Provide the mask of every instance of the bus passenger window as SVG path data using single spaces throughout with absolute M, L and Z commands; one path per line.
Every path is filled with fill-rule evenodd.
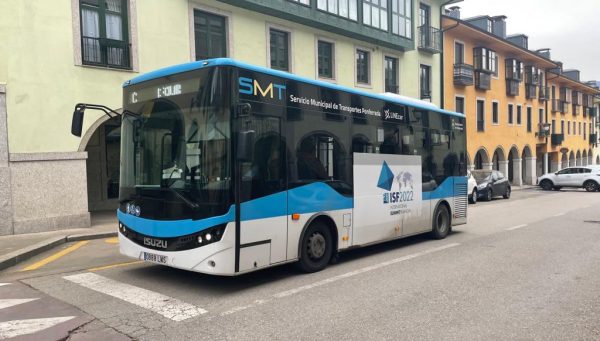
M 317 157 L 317 151 L 315 141 L 311 138 L 307 138 L 302 141 L 298 155 L 298 175 L 299 179 L 310 180 L 323 180 L 328 179 L 328 173 L 322 162 Z

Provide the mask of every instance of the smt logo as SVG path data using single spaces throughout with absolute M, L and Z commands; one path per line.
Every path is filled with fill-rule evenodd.
M 274 97 L 274 89 L 277 89 L 277 94 L 278 100 L 283 100 L 284 96 L 283 92 L 287 87 L 283 84 L 278 84 L 271 82 L 265 87 L 261 86 L 257 80 L 245 77 L 239 77 L 238 83 L 239 87 L 239 92 L 242 94 L 252 95 L 256 96 L 259 94 L 263 97 L 269 96 L 272 100 Z

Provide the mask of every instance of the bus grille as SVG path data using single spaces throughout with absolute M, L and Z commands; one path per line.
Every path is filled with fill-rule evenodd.
M 455 218 L 466 218 L 467 214 L 467 203 L 468 199 L 467 192 L 467 183 L 455 183 L 454 190 L 455 195 L 454 200 L 454 214 Z

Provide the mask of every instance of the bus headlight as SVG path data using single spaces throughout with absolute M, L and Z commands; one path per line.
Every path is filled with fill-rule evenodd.
M 224 233 L 225 228 L 225 224 L 217 226 L 208 229 L 201 232 L 196 236 L 197 240 L 198 246 L 203 246 L 212 243 L 220 241 Z

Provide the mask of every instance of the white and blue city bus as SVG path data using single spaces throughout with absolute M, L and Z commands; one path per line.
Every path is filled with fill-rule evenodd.
M 177 65 L 142 75 L 125 83 L 121 141 L 120 205 L 118 210 L 120 253 L 131 257 L 183 269 L 218 275 L 236 275 L 284 263 L 297 262 L 302 270 L 309 272 L 322 270 L 339 251 L 428 232 L 436 239 L 445 238 L 453 226 L 466 223 L 467 193 L 465 115 L 440 109 L 428 103 L 388 94 L 378 95 L 222 58 Z M 81 121 L 86 107 L 115 113 L 107 107 L 79 104 L 75 110 L 72 132 L 81 134 Z

